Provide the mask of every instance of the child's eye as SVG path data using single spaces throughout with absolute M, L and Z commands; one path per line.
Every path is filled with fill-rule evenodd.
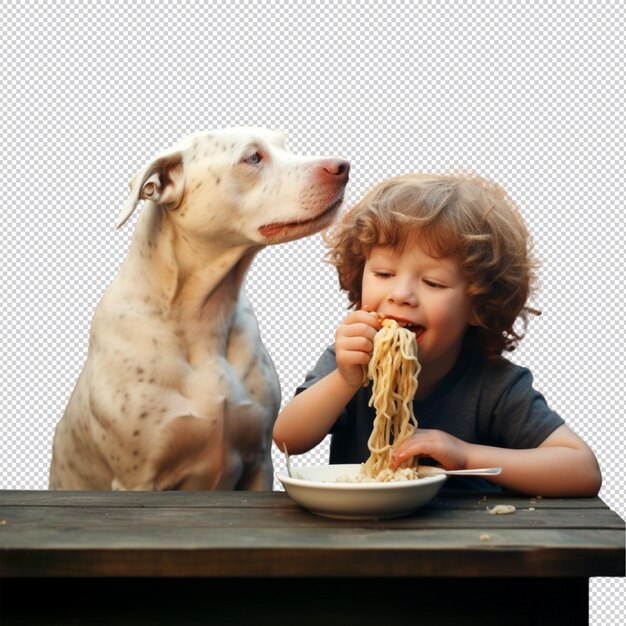
M 393 276 L 394 275 L 390 272 L 378 271 L 374 271 L 373 273 L 375 277 L 380 278 L 389 278 Z
M 445 289 L 445 285 L 435 282 L 434 281 L 425 279 L 424 282 L 426 285 L 432 288 L 439 289 Z

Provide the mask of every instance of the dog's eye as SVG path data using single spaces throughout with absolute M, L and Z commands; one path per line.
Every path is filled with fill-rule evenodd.
M 243 161 L 241 162 L 251 165 L 256 165 L 260 163 L 263 157 L 261 153 L 257 151 L 241 160 Z

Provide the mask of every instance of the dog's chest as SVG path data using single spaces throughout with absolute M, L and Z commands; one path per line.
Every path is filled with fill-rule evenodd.
M 247 302 L 243 301 L 236 309 L 224 338 L 216 344 L 215 337 L 210 335 L 203 341 L 191 340 L 187 339 L 182 351 L 186 356 L 188 365 L 184 382 L 185 395 L 193 399 L 196 410 L 203 412 L 207 408 L 223 402 L 225 413 L 234 412 L 240 414 L 244 408 L 254 415 L 261 413 L 263 420 L 275 414 L 280 404 L 280 390 L 278 377 L 271 359 L 262 343 L 256 319 Z

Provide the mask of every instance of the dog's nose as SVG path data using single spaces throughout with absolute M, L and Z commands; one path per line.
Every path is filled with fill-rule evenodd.
M 327 159 L 320 165 L 323 172 L 337 178 L 341 182 L 345 182 L 348 180 L 350 168 L 350 164 L 348 161 L 341 159 Z

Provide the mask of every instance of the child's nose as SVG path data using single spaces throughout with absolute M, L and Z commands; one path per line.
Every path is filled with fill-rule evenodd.
M 388 296 L 388 301 L 395 304 L 402 304 L 412 306 L 417 305 L 418 301 L 416 293 L 411 287 L 409 282 L 397 283 Z

